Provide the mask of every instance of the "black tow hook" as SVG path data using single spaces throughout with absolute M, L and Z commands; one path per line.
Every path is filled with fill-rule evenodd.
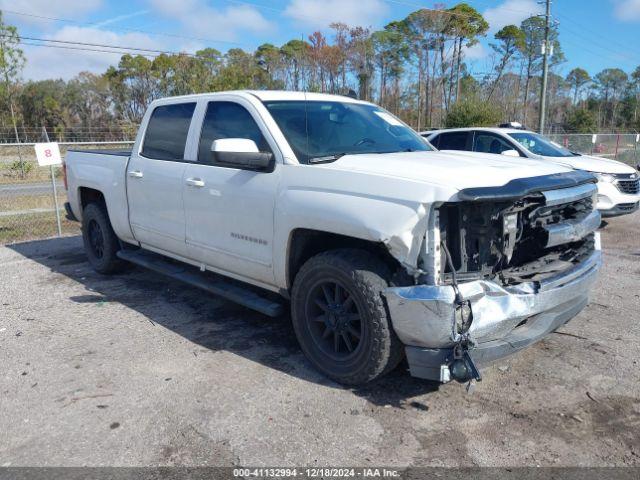
M 453 379 L 461 383 L 469 382 L 474 380 L 477 381 L 481 381 L 482 379 L 480 372 L 475 365 L 469 353 L 468 347 L 465 346 L 459 342 L 454 348 L 453 355 L 454 353 L 454 358 L 449 367 Z
M 455 268 L 452 261 L 450 253 L 445 242 L 441 240 L 441 245 L 445 253 L 446 260 L 452 275 L 452 284 L 455 294 L 455 300 L 456 307 L 452 327 L 451 337 L 455 344 L 453 351 L 453 359 L 448 366 L 451 377 L 455 380 L 461 383 L 469 382 L 467 386 L 467 391 L 471 392 L 475 381 L 481 381 L 482 379 L 480 372 L 473 361 L 468 351 L 476 346 L 469 332 L 473 319 L 473 312 L 470 300 L 465 300 L 459 289 L 457 281 Z

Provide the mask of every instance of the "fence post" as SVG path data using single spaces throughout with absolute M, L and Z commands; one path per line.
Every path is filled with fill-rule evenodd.
M 620 138 L 620 134 L 617 134 L 616 137 L 616 144 L 614 158 L 615 159 L 617 160 L 619 146 Z
M 59 206 L 57 196 L 57 188 L 55 178 L 54 169 L 53 165 L 49 165 L 51 177 L 52 187 L 54 202 L 56 216 L 58 236 L 61 237 L 62 235 L 60 213 Z M 50 142 L 48 134 L 45 127 L 42 127 L 43 133 L 47 143 Z

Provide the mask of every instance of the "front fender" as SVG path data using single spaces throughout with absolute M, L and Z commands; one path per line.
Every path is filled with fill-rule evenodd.
M 356 195 L 351 192 L 316 190 L 305 188 L 290 188 L 282 191 L 276 205 L 274 245 L 279 246 L 274 253 L 274 273 L 277 284 L 282 287 L 286 287 L 287 246 L 292 232 L 301 228 L 331 233 L 384 244 L 395 259 L 411 273 L 415 272 L 422 242 L 427 228 L 429 209 L 423 203 L 400 200 L 393 201 L 388 198 L 377 197 L 372 195 Z

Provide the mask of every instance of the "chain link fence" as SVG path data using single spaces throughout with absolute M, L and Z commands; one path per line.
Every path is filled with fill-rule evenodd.
M 640 161 L 640 152 L 638 152 L 640 138 L 640 134 L 632 133 L 634 134 L 553 134 L 548 136 L 554 141 L 575 152 L 603 157 L 618 160 L 631 166 L 636 167 Z
M 37 162 L 33 144 L 0 144 L 0 244 L 11 243 L 55 236 L 79 233 L 79 224 L 66 220 L 63 206 L 66 201 L 66 192 L 63 184 L 61 166 L 53 166 L 54 177 L 56 184 L 58 212 L 56 211 L 50 167 L 40 167 Z M 80 142 L 78 143 L 61 143 L 60 148 L 63 158 L 68 149 L 112 148 L 119 149 L 131 146 L 133 142 Z M 58 217 L 60 221 L 60 232 L 58 228 Z
M 67 196 L 62 181 L 62 169 L 58 166 L 54 167 L 54 177 L 56 182 L 59 211 L 56 212 L 51 175 L 49 167 L 40 167 L 37 162 L 33 144 L 0 144 L 0 244 L 4 244 L 54 236 L 58 235 L 57 212 L 60 219 L 60 230 L 62 235 L 79 233 L 79 224 L 66 220 L 63 206 Z M 599 134 L 595 135 L 587 134 L 554 134 L 549 136 L 556 142 L 574 151 L 618 160 L 635 167 L 640 161 L 638 134 Z M 117 149 L 127 148 L 134 143 L 130 141 L 114 141 L 108 142 L 87 140 L 75 142 L 61 142 L 60 147 L 63 158 L 68 149 L 112 148 Z

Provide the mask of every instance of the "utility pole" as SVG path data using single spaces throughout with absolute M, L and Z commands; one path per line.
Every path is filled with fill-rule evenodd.
M 551 4 L 551 0 L 544 0 L 546 4 L 545 23 L 545 39 L 542 46 L 543 52 L 543 65 L 542 82 L 539 113 L 539 133 L 544 134 L 545 125 L 546 107 L 547 82 L 548 74 L 548 58 L 552 47 L 549 42 L 550 28 Z

